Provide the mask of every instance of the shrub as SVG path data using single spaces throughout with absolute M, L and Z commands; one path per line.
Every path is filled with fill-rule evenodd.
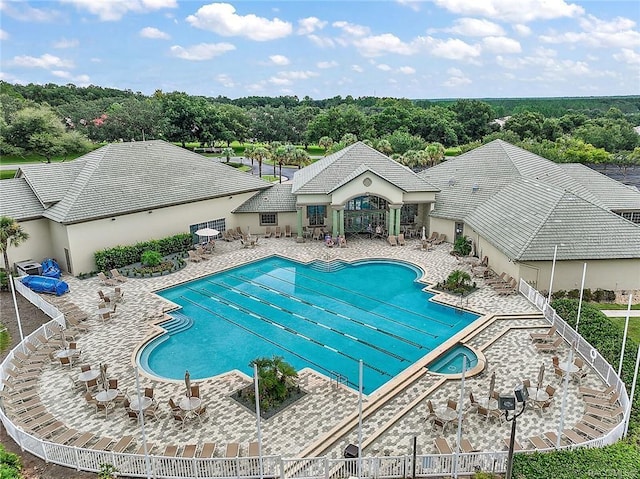
M 0 444 L 0 478 L 5 479 L 19 479 L 22 477 L 20 473 L 22 466 L 19 456 L 13 453 L 7 452 L 2 444 Z
M 148 250 L 143 253 L 141 257 L 141 261 L 142 265 L 149 267 L 153 267 L 159 265 L 162 260 L 162 255 L 156 251 Z
M 470 254 L 472 248 L 471 241 L 467 236 L 462 236 L 455 240 L 453 248 L 453 253 L 462 256 L 466 256 Z
M 175 253 L 187 251 L 192 245 L 192 234 L 184 233 L 158 240 L 153 240 L 142 242 L 129 246 L 118 246 L 98 251 L 94 253 L 94 257 L 98 271 L 106 272 L 114 268 L 119 268 L 139 262 L 141 257 L 144 252 L 150 250 L 157 251 L 162 256 L 166 256 Z

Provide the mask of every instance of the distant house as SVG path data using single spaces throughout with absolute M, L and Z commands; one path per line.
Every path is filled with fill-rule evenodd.
M 186 232 L 209 226 L 222 231 L 239 226 L 259 235 L 267 227 L 290 226 L 296 241 L 304 241 L 308 232 L 317 229 L 335 235 L 365 234 L 377 226 L 390 236 L 423 228 L 446 235 L 448 243 L 465 234 L 474 242 L 478 256 L 488 256 L 491 269 L 524 279 L 540 289 L 548 288 L 554 250 L 557 245 L 557 264 L 553 289 L 577 289 L 584 261 L 588 264 L 587 287 L 623 290 L 640 290 L 640 192 L 578 164 L 556 164 L 503 141 L 499 139 L 417 174 L 360 141 L 296 172 L 290 184 L 270 184 L 254 176 L 162 141 L 110 144 L 69 163 L 27 165 L 19 169 L 15 179 L 0 181 L 0 214 L 16 218 L 32 238 L 10 253 L 13 262 L 54 256 L 66 271 L 76 274 L 95 270 L 93 255 L 96 250 Z

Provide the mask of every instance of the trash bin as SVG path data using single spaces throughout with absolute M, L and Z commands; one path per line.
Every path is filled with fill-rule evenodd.
M 353 444 L 348 444 L 344 451 L 344 458 L 349 459 L 358 457 L 358 446 Z

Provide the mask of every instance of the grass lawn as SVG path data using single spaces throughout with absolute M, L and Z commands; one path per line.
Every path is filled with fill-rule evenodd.
M 17 170 L 0 170 L 0 180 L 13 178 L 14 177 Z
M 588 303 L 599 310 L 628 310 L 628 304 L 601 303 Z M 632 310 L 640 310 L 640 303 L 636 304 L 632 304 L 631 307 Z M 623 316 L 627 316 L 624 313 Z
M 629 321 L 628 336 L 629 338 L 633 339 L 636 343 L 640 343 L 640 318 L 635 317 L 630 317 Z M 625 323 L 626 319 L 626 315 L 620 317 L 614 317 L 608 318 L 619 327 L 621 331 L 624 331 Z

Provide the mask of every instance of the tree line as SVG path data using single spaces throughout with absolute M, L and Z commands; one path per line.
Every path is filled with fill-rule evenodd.
M 363 140 L 385 153 L 412 167 L 428 166 L 442 160 L 446 149 L 459 147 L 462 152 L 496 138 L 501 138 L 555 161 L 565 162 L 636 164 L 640 161 L 640 137 L 632 128 L 640 123 L 640 97 L 611 97 L 540 99 L 465 99 L 438 101 L 367 97 L 337 97 L 321 100 L 291 96 L 271 97 L 249 97 L 232 100 L 225 97 L 212 98 L 158 90 L 151 95 L 135 92 L 94 86 L 15 84 L 0 81 L 0 151 L 3 155 L 36 153 L 47 159 L 91 147 L 88 142 L 96 143 L 152 139 L 162 139 L 184 145 L 189 144 L 228 146 L 234 141 L 266 146 L 270 155 L 287 145 L 299 145 L 304 149 L 312 144 L 321 144 L 330 151 L 336 150 L 355 140 Z M 290 149 L 286 156 L 281 149 L 280 159 L 293 155 Z M 260 158 L 266 158 L 266 153 L 259 151 Z

